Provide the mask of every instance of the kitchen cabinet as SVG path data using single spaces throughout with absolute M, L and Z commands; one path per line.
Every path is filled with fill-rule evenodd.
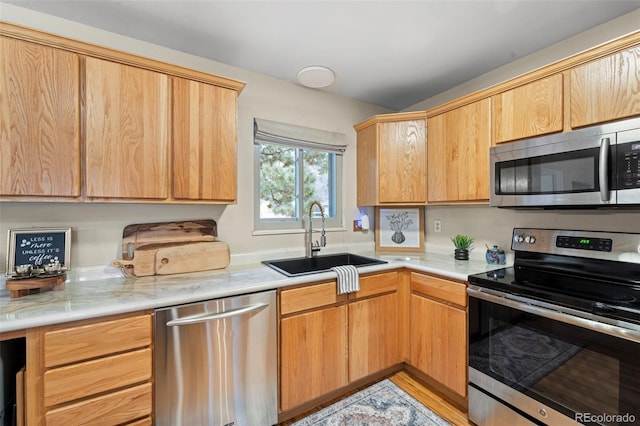
M 173 78 L 172 118 L 173 152 L 173 198 L 181 200 L 216 201 L 235 202 L 237 189 L 237 145 L 236 141 L 237 115 L 237 91 L 183 78 Z
M 304 404 L 318 399 L 353 382 L 401 363 L 398 271 L 360 277 L 360 291 L 338 296 L 336 280 L 328 281 L 291 289 L 283 289 L 280 293 L 280 412 L 302 406 L 308 408 Z
M 562 131 L 563 127 L 563 74 L 559 73 L 492 96 L 492 126 L 495 144 Z
M 0 64 L 0 196 L 54 197 L 58 199 L 72 200 L 81 196 L 81 185 L 80 96 L 80 60 L 78 55 L 58 49 L 2 36 L 0 40 L 0 49 L 3 58 Z
M 237 97 L 245 83 L 6 23 L 0 22 L 0 41 L 4 59 L 0 65 L 0 135 L 2 143 L 0 147 L 0 199 L 12 201 L 46 201 L 184 203 L 235 203 L 237 196 Z
M 349 295 L 348 315 L 349 327 L 348 351 L 349 355 L 349 381 L 352 382 L 398 364 L 402 362 L 400 338 L 401 325 L 399 312 L 400 300 L 398 288 L 398 272 L 391 272 L 361 278 L 360 290 Z
M 466 311 L 467 301 L 465 284 L 439 278 L 411 271 L 410 285 L 411 289 L 410 302 L 410 364 L 448 389 L 462 397 L 466 397 L 467 387 L 467 318 Z
M 489 201 L 489 149 L 491 145 L 491 98 L 486 98 L 429 118 L 427 123 L 428 143 L 427 155 L 428 163 L 428 202 L 445 204 Z
M 380 115 L 354 126 L 357 132 L 357 205 L 418 204 L 425 204 L 427 200 L 426 183 L 426 116 L 425 112 Z
M 162 200 L 168 198 L 168 180 L 169 172 L 168 159 L 169 137 L 169 77 L 164 74 L 127 65 L 95 58 L 87 57 L 85 61 L 85 87 L 86 105 L 85 109 L 86 137 L 85 143 L 86 159 L 86 197 L 93 198 L 153 199 Z
M 150 424 L 152 413 L 152 329 L 151 314 L 141 313 L 102 319 L 98 321 L 82 321 L 64 325 L 41 327 L 28 330 L 26 335 L 27 349 L 27 362 L 25 374 L 27 395 L 26 402 L 27 425 L 85 424 L 99 422 L 105 425 L 114 425 L 135 422 Z
M 285 411 L 346 385 L 348 381 L 347 362 L 347 318 L 346 295 L 337 295 L 336 281 L 329 281 L 295 289 L 283 290 L 280 294 L 280 313 L 282 317 L 280 321 L 280 411 Z
M 572 68 L 570 75 L 570 103 L 571 127 L 575 128 L 633 116 L 640 114 L 640 46 L 635 46 L 603 57 Z

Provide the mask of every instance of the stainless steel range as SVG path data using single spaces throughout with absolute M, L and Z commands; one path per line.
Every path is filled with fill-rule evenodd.
M 574 425 L 579 424 L 612 425 L 640 424 L 640 234 L 517 228 L 513 232 L 512 249 L 515 253 L 514 267 L 469 276 L 469 418 L 478 425 Z

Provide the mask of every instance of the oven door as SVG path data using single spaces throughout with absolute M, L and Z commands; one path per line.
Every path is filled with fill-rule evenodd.
M 616 133 L 597 135 L 591 135 L 569 140 L 559 140 L 556 135 L 513 143 L 491 148 L 491 184 L 490 205 L 500 207 L 572 206 L 577 205 L 603 205 L 616 204 L 616 192 L 611 184 L 616 157 L 615 153 Z M 571 134 L 561 136 L 568 138 Z
M 569 425 L 581 424 L 614 425 L 633 424 L 640 419 L 640 364 L 637 359 L 640 352 L 640 332 L 566 314 L 503 297 L 497 292 L 469 287 L 469 418 L 479 426 L 490 425 L 530 424 Z M 499 408 L 486 408 L 492 404 Z

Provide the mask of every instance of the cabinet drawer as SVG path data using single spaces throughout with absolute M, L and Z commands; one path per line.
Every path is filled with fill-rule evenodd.
M 464 284 L 416 273 L 411 273 L 411 291 L 461 306 L 466 308 L 467 304 L 466 285 Z
M 360 278 L 360 290 L 349 295 L 350 299 L 354 299 L 371 296 L 384 293 L 396 291 L 398 286 L 397 279 L 397 272 L 391 272 L 366 276 Z
M 44 400 L 45 406 L 52 406 L 107 391 L 150 380 L 152 367 L 151 354 L 151 348 L 141 350 L 57 368 L 47 371 L 44 375 Z
M 103 425 L 116 425 L 126 423 L 146 416 L 150 416 L 152 404 L 152 386 L 150 382 L 138 386 L 111 393 L 56 409 L 48 411 L 45 415 L 45 424 L 53 426 L 60 425 L 78 425 L 82 424 Z
M 133 422 L 131 423 L 127 423 L 127 425 L 125 426 L 151 426 L 153 425 L 151 417 L 147 417 Z
M 286 290 L 283 290 L 280 294 L 280 313 L 283 315 L 334 304 L 346 300 L 346 295 L 338 295 L 336 280 L 327 282 L 315 284 L 309 286 Z
M 65 328 L 44 333 L 44 363 L 46 367 L 51 367 L 84 360 L 143 347 L 151 345 L 152 325 L 150 314 L 133 317 Z

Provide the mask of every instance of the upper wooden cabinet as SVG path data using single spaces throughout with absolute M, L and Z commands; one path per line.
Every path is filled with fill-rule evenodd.
M 487 98 L 429 118 L 427 126 L 428 132 L 428 147 L 427 151 L 428 165 L 428 203 L 449 203 L 487 201 L 489 197 L 489 149 L 491 145 L 491 100 Z
M 563 127 L 563 74 L 555 74 L 555 75 L 532 82 L 501 93 L 492 97 L 493 109 L 492 113 L 494 138 L 495 143 L 500 143 L 562 131 Z
M 75 201 L 181 203 L 235 203 L 237 196 L 237 97 L 245 84 L 241 82 L 49 34 L 0 21 L 0 38 L 3 60 L 0 64 L 0 141 L 0 199 L 11 201 Z
M 78 55 L 49 47 L 0 36 L 0 49 L 2 56 L 0 69 L 0 195 L 63 197 L 77 197 L 81 196 L 80 143 L 80 63 Z
M 173 197 L 177 199 L 221 201 L 235 202 L 237 189 L 237 113 L 237 91 L 181 78 L 173 78 Z
M 85 78 L 86 106 L 85 110 L 86 134 L 86 197 L 152 199 L 167 199 L 168 192 L 169 100 L 169 76 L 131 66 L 94 58 L 85 58 Z
M 375 117 L 355 126 L 357 133 L 357 205 L 412 204 L 425 204 L 427 200 L 426 183 L 426 112 L 413 113 L 391 114 Z
M 628 117 L 640 114 L 640 45 L 630 48 L 571 69 L 571 90 L 570 101 L 571 127 L 574 128 Z

